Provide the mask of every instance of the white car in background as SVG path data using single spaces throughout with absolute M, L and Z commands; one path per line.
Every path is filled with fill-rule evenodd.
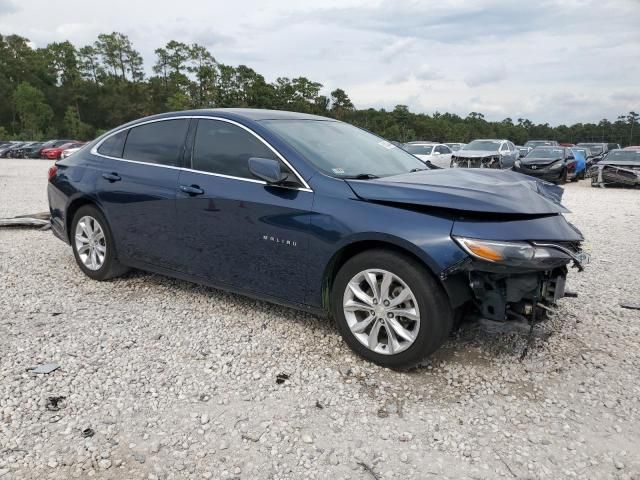
M 425 163 L 428 161 L 433 165 L 442 168 L 450 168 L 451 156 L 453 152 L 451 148 L 444 144 L 432 142 L 421 142 L 413 142 L 405 143 L 402 148 L 409 153 L 417 157 Z
M 75 147 L 66 149 L 61 152 L 61 154 L 60 158 L 62 159 L 66 158 L 80 150 L 80 149 L 84 147 L 84 145 L 83 145 Z

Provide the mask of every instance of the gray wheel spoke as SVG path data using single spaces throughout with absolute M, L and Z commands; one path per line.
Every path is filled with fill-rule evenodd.
M 389 328 L 387 330 L 394 332 L 394 335 L 396 335 L 407 341 L 412 342 L 416 339 L 413 334 L 402 326 L 397 320 L 393 318 L 388 318 L 387 323 Z
M 397 317 L 399 316 L 407 319 L 415 321 L 419 320 L 419 317 L 415 309 L 416 308 L 407 308 L 405 309 L 390 309 L 389 312 L 394 314 L 393 315 Z
M 344 304 L 344 309 L 347 311 L 353 312 L 360 311 L 364 311 L 368 312 L 372 309 L 371 305 L 370 305 L 360 302 L 353 300 L 349 300 L 348 302 Z
M 381 300 L 387 300 L 391 297 L 390 296 L 389 288 L 392 282 L 393 277 L 391 273 L 385 272 L 383 276 L 380 288 L 380 296 Z
M 106 252 L 106 247 L 102 245 L 96 245 L 95 248 L 99 254 L 104 255 Z
M 87 244 L 85 244 L 78 249 L 78 253 L 81 254 L 85 254 L 90 248 L 90 247 L 87 242 Z
M 75 237 L 76 241 L 81 243 L 84 244 L 88 244 L 90 240 L 82 235 L 76 235 Z
M 373 305 L 373 298 L 366 294 L 360 287 L 357 283 L 351 282 L 350 282 L 348 286 L 351 290 L 355 296 L 368 305 Z
M 385 330 L 387 334 L 387 338 L 388 340 L 387 345 L 388 353 L 393 354 L 400 349 L 400 345 L 392 328 L 390 328 L 388 324 L 385 324 Z
M 373 294 L 373 298 L 379 301 L 380 299 L 380 294 L 377 280 L 377 276 L 376 274 L 371 272 L 367 272 L 364 276 L 364 277 L 370 288 Z
M 368 346 L 371 350 L 375 350 L 377 346 L 378 348 L 379 342 L 378 340 L 380 328 L 381 326 L 379 321 L 376 321 L 370 332 L 368 336 Z
M 375 315 L 369 315 L 368 317 L 358 322 L 350 328 L 355 333 L 363 333 L 368 327 L 375 319 Z

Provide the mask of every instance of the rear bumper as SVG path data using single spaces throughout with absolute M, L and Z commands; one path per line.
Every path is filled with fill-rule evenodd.
M 68 244 L 70 243 L 66 225 L 66 209 L 68 200 L 67 196 L 50 183 L 47 184 L 47 193 L 49 206 L 51 229 L 56 237 Z

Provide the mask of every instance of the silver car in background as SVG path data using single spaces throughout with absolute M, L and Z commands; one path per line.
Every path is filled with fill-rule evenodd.
M 482 168 L 505 169 L 512 168 L 515 161 L 520 157 L 520 152 L 511 141 L 504 139 L 477 139 L 464 146 L 462 149 L 454 153 L 451 158 L 451 168 Z

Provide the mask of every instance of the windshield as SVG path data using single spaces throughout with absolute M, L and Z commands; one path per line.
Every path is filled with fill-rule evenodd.
M 447 143 L 449 144 L 445 144 L 450 147 L 452 151 L 456 151 L 460 150 L 463 146 L 462 144 L 456 143 Z
M 529 158 L 558 159 L 564 158 L 563 157 L 564 150 L 561 148 L 536 147 L 526 156 Z
M 556 144 L 556 142 L 552 141 L 540 140 L 536 140 L 538 141 L 527 141 L 524 146 L 527 147 L 533 148 L 539 146 L 552 146 Z
M 590 148 L 589 149 L 593 155 L 598 155 L 602 153 L 603 151 L 603 146 L 600 144 L 581 144 L 578 146 Z
M 364 174 L 380 177 L 395 175 L 408 172 L 415 169 L 426 169 L 426 165 L 417 158 L 383 139 L 351 125 L 335 121 L 299 120 L 265 120 L 260 123 L 285 140 L 317 168 L 334 177 L 351 177 Z
M 489 151 L 498 151 L 501 144 L 501 142 L 492 140 L 474 140 L 468 144 L 463 147 L 462 150 L 468 150 Z
M 415 155 L 430 155 L 433 149 L 433 145 L 406 144 L 402 147 L 405 151 Z
M 632 161 L 640 163 L 640 151 L 624 150 L 615 150 L 610 152 L 605 158 L 605 161 L 609 162 L 614 161 Z

